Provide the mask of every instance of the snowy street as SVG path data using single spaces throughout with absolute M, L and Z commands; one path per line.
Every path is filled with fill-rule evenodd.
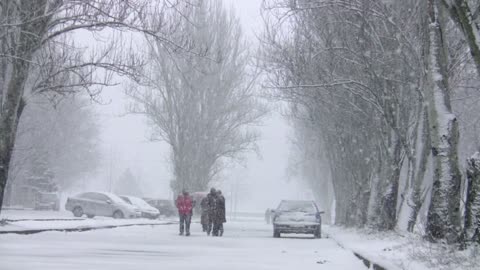
M 201 232 L 200 224 L 192 223 L 192 233 L 190 237 L 178 236 L 178 225 L 138 226 L 70 233 L 56 232 L 47 232 L 30 235 L 20 235 L 14 234 L 0 235 L 0 261 L 2 270 L 25 269 L 157 269 L 206 269 L 210 270 L 219 269 L 337 269 L 366 269 L 362 262 L 350 252 L 341 248 L 330 238 L 315 239 L 308 235 L 292 235 L 278 239 L 273 238 L 271 226 L 255 220 L 226 222 L 224 238 L 208 237 Z

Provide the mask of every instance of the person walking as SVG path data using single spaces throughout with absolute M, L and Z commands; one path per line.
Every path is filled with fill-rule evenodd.
M 201 200 L 200 204 L 201 210 L 201 223 L 203 232 L 207 232 L 208 230 L 210 216 L 209 218 L 209 201 L 207 196 L 206 196 Z
M 215 216 L 217 204 L 217 192 L 215 188 L 211 188 L 210 192 L 207 196 L 208 208 L 208 218 L 209 216 L 207 230 L 207 235 L 211 234 L 214 228 L 215 220 Z
M 222 194 L 221 190 L 217 190 L 217 200 L 216 219 L 216 228 L 217 236 L 223 236 L 224 231 L 224 227 L 223 224 L 226 223 L 226 216 L 225 199 L 223 195 Z
M 183 235 L 184 231 L 186 236 L 190 236 L 190 226 L 194 204 L 193 200 L 189 194 L 186 190 L 183 190 L 181 195 L 180 193 L 178 197 L 177 196 L 176 203 L 176 207 L 178 208 L 180 223 L 180 225 L 179 229 L 180 231 L 179 235 Z
M 265 222 L 268 224 L 272 223 L 271 222 L 271 215 L 272 213 L 270 208 L 267 208 L 266 212 L 265 213 Z

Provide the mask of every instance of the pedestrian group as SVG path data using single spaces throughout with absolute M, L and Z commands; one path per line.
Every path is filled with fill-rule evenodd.
M 207 235 L 218 236 L 223 236 L 224 230 L 223 223 L 226 223 L 225 199 L 221 191 L 214 188 L 211 188 L 210 192 L 200 201 L 201 217 L 201 223 L 203 231 L 207 233 Z M 189 236 L 190 234 L 190 225 L 194 207 L 196 203 L 187 191 L 183 190 L 176 200 L 176 205 L 178 209 L 180 222 L 179 229 L 180 230 L 179 234 Z

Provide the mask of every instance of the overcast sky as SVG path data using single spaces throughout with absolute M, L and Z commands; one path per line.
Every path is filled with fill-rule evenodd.
M 90 188 L 103 189 L 109 189 L 110 178 L 113 183 L 125 169 L 129 168 L 141 181 L 141 186 L 146 196 L 165 198 L 171 198 L 172 194 L 169 187 L 169 183 L 172 178 L 168 160 L 169 151 L 168 146 L 161 142 L 150 142 L 149 137 L 149 128 L 144 117 L 136 115 L 125 115 L 125 107 L 129 101 L 124 95 L 121 87 L 105 89 L 101 97 L 110 104 L 97 106 L 101 125 L 101 146 L 103 155 L 98 177 L 92 180 Z M 260 156 L 254 154 L 248 155 L 245 164 L 225 171 L 221 183 L 215 184 L 223 189 L 227 197 L 227 203 L 232 204 L 230 188 L 235 185 L 239 186 L 238 199 L 238 211 L 262 211 L 267 208 L 276 207 L 280 199 L 297 199 L 306 197 L 297 181 L 289 181 L 285 178 L 289 149 L 288 138 L 289 128 L 278 112 L 272 111 L 259 129 L 263 135 L 259 142 Z M 260 16 L 260 6 L 261 0 L 224 0 L 227 7 L 233 7 L 241 21 L 246 37 L 252 45 L 256 46 L 255 33 L 260 33 L 263 25 Z

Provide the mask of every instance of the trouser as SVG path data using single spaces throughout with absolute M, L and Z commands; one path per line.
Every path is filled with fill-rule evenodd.
M 213 216 L 212 218 L 211 214 L 208 220 L 207 231 L 207 235 L 210 235 L 214 229 L 215 226 L 213 225 L 215 224 L 214 221 Z
M 222 236 L 223 234 L 223 223 L 221 222 L 215 222 L 213 226 L 213 228 L 212 235 L 215 236 Z
M 184 230 L 185 230 L 188 235 L 190 232 L 190 227 L 191 219 L 192 215 L 190 214 L 183 214 L 179 213 L 180 221 L 180 225 L 179 230 L 180 228 L 180 234 L 183 234 Z
M 219 236 L 223 236 L 224 230 L 223 223 L 220 223 L 219 228 Z
M 209 222 L 209 218 L 208 213 L 204 213 L 206 212 L 202 213 L 201 218 L 201 223 L 203 231 L 203 232 L 207 232 L 208 230 Z

